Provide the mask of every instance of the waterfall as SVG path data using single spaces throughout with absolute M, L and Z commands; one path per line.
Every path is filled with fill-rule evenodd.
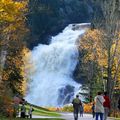
M 90 24 L 86 23 L 82 24 L 71 24 L 66 27 L 62 32 L 55 36 L 51 38 L 50 44 L 46 45 L 40 44 L 32 50 L 32 55 L 31 60 L 34 64 L 35 68 L 35 72 L 30 76 L 32 80 L 29 84 L 29 91 L 27 95 L 26 96 L 26 100 L 33 104 L 39 105 L 42 106 L 60 106 L 69 103 L 73 97 L 77 92 L 80 88 L 81 85 L 77 83 L 73 80 L 73 73 L 75 69 L 78 62 L 78 57 L 79 55 L 76 43 L 77 39 L 82 35 L 83 35 L 86 30 Z

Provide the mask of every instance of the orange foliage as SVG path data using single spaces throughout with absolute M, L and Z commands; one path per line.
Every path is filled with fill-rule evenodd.
M 6 116 L 13 117 L 14 109 L 13 110 L 13 105 L 12 98 L 9 97 L 5 95 L 5 96 L 2 97 L 2 103 L 1 107 L 4 112 L 5 114 L 6 112 Z
M 73 105 L 68 105 L 70 106 L 58 107 L 60 108 L 56 107 L 50 107 L 46 109 L 49 109 L 51 111 L 60 111 L 69 112 L 73 112 Z M 84 108 L 84 112 L 87 113 L 92 113 L 92 104 L 94 103 L 86 103 L 88 104 L 83 104 Z
M 92 113 L 92 103 L 87 103 L 89 104 L 84 104 L 84 112 L 87 113 Z

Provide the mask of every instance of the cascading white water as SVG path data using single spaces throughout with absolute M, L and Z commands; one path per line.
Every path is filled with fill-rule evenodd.
M 31 77 L 32 80 L 29 86 L 30 89 L 25 99 L 31 103 L 42 106 L 60 106 L 64 104 L 69 103 L 71 99 L 74 95 L 80 88 L 80 84 L 76 83 L 73 79 L 72 77 L 73 71 L 74 71 L 78 61 L 78 52 L 76 42 L 79 37 L 84 33 L 89 24 L 85 23 L 83 24 L 71 24 L 66 27 L 63 31 L 63 32 L 54 37 L 51 38 L 51 41 L 49 45 L 46 45 L 40 44 L 32 50 L 32 57 L 31 59 L 34 64 L 35 68 L 35 72 L 34 73 Z

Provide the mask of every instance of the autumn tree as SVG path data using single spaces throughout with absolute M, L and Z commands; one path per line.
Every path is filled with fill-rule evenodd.
M 117 80 L 116 75 L 118 74 L 119 66 L 119 59 L 116 64 L 115 60 L 117 56 L 119 56 L 117 51 L 119 48 L 119 35 L 118 35 L 120 31 L 120 24 L 119 7 L 120 1 L 118 0 L 109 0 L 111 1 L 106 0 L 102 0 L 100 1 L 96 0 L 96 3 L 99 4 L 102 12 L 102 16 L 100 20 L 98 22 L 96 18 L 97 18 L 97 11 L 94 17 L 94 23 L 93 21 L 95 28 L 96 28 L 103 31 L 103 44 L 107 52 L 107 90 L 109 94 L 110 98 L 112 98 L 113 92 L 114 87 Z M 113 68 L 116 71 L 114 72 L 113 73 Z M 114 43 L 114 48 L 113 46 Z
M 1 89 L 1 93 L 0 96 L 4 103 L 3 95 L 8 95 L 6 96 L 11 97 L 15 94 L 18 93 L 22 95 L 24 95 L 24 93 L 23 89 L 25 78 L 24 80 L 24 75 L 22 74 L 24 65 L 23 56 L 24 58 L 23 49 L 26 46 L 25 41 L 26 36 L 28 32 L 28 30 L 26 27 L 26 23 L 25 25 L 26 19 L 27 5 L 28 1 L 26 0 L 17 1 L 13 0 L 0 0 L 0 56 L 1 60 L 0 65 L 0 80 L 1 86 L 0 84 Z
M 81 66 L 83 67 L 78 67 L 83 70 L 80 70 L 84 72 L 84 76 L 86 76 L 85 81 L 86 86 L 89 88 L 90 96 L 95 96 L 97 91 L 98 91 L 102 90 L 101 91 L 105 90 L 105 84 L 103 79 L 103 75 L 104 77 L 105 75 L 103 72 L 104 69 L 106 69 L 106 54 L 102 41 L 102 36 L 103 38 L 102 34 L 104 34 L 100 31 L 96 29 L 97 30 L 88 30 L 85 34 L 80 41 L 79 49 L 81 53 L 82 51 L 83 57 L 79 59 L 83 59 L 82 60 Z
M 79 47 L 81 52 L 84 51 L 84 55 L 82 58 L 83 67 L 84 69 L 81 70 L 83 70 L 85 69 L 86 73 L 87 79 L 89 82 L 88 86 L 92 91 L 97 90 L 95 91 L 100 90 L 98 86 L 105 87 L 101 89 L 105 90 L 104 91 L 108 90 L 108 57 L 109 59 L 107 44 L 108 46 L 109 42 L 106 43 L 106 31 L 105 33 L 104 29 L 98 29 L 98 28 L 96 29 L 88 30 L 81 40 L 80 41 L 80 45 Z M 110 54 L 112 55 L 110 60 L 112 61 L 111 72 L 111 82 L 110 80 L 111 86 L 111 90 L 109 87 L 110 97 L 113 98 L 113 94 L 116 87 L 119 89 L 120 83 L 120 73 L 119 75 L 120 69 L 120 40 L 119 31 L 116 31 L 116 32 L 113 39 L 112 40 L 111 48 L 110 50 Z M 93 88 L 95 87 L 96 85 L 97 89 Z M 94 75 L 95 73 L 95 77 Z M 95 81 L 95 85 L 94 83 Z M 94 87 L 92 87 L 93 85 Z M 91 64 L 88 64 L 89 63 Z M 95 67 L 96 66 L 98 67 Z

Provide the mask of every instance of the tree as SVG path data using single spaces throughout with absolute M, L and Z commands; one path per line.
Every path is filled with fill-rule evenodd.
M 100 20 L 98 21 L 96 21 L 97 16 L 96 18 L 97 12 L 94 17 L 94 21 L 93 23 L 95 27 L 96 28 L 103 31 L 103 44 L 107 52 L 107 90 L 109 94 L 110 98 L 112 98 L 115 85 L 117 78 L 116 78 L 118 74 L 119 68 L 119 55 L 117 51 L 119 48 L 119 35 L 118 35 L 120 31 L 120 25 L 119 12 L 119 7 L 120 1 L 118 0 L 109 0 L 111 1 L 106 0 L 102 0 L 100 1 L 96 0 L 97 4 L 99 4 L 102 12 L 102 16 Z M 117 62 L 116 64 L 115 60 L 117 56 Z M 114 72 L 113 73 L 113 68 L 116 71 Z
M 29 14 L 27 15 L 28 19 L 28 22 L 27 22 L 30 29 L 30 38 L 31 40 L 29 42 L 30 47 L 32 47 L 38 44 L 39 43 L 48 43 L 49 36 L 57 34 L 60 31 L 67 25 L 71 23 L 84 22 L 89 21 L 92 12 L 92 8 L 89 4 L 91 3 L 89 2 L 85 2 L 86 0 L 83 1 L 79 0 L 29 0 Z M 90 1 L 92 0 L 88 0 Z
M 23 55 L 22 51 L 25 46 L 25 38 L 28 31 L 28 30 L 25 23 L 26 21 L 26 17 L 25 17 L 27 10 L 27 5 L 28 1 L 26 0 L 17 1 L 15 0 L 1 0 L 0 3 L 0 58 L 2 58 L 4 55 L 4 59 L 1 59 L 2 60 L 0 66 L 0 89 L 1 87 L 0 96 L 1 100 L 6 104 L 4 98 L 4 96 L 11 98 L 14 94 L 19 93 L 22 95 L 24 94 L 23 89 L 23 84 L 25 80 L 23 75 L 21 74 L 23 70 L 24 63 L 23 59 Z M 4 107 L 4 104 L 3 105 Z
M 86 53 L 83 60 L 86 64 L 87 63 L 90 61 L 91 61 L 89 72 L 90 75 L 85 74 L 91 78 L 92 78 L 90 82 L 92 84 L 93 84 L 92 81 L 95 81 L 96 84 L 95 84 L 97 87 L 97 80 L 99 77 L 100 81 L 98 84 L 98 85 L 102 85 L 101 83 L 103 83 L 104 87 L 104 91 L 108 90 L 105 88 L 108 87 L 108 49 L 106 49 L 106 45 L 104 40 L 106 35 L 106 33 L 101 29 L 94 29 L 86 32 L 86 33 L 80 41 L 80 47 L 79 47 L 81 51 L 86 51 Z M 119 72 L 120 68 L 119 63 L 120 65 L 120 40 L 119 42 L 120 38 L 119 33 L 117 33 L 115 39 L 112 40 L 113 43 L 112 44 L 110 53 L 112 54 L 114 58 L 112 62 L 113 62 L 112 65 L 113 63 L 111 70 L 111 74 L 112 80 L 110 81 L 112 85 L 111 90 L 112 88 L 113 92 L 116 85 L 116 82 L 120 84 L 120 80 L 119 82 L 120 77 Z M 97 77 L 95 78 L 93 75 L 93 73 L 95 73 Z M 112 98 L 113 93 L 111 91 L 110 94 Z M 97 69 L 92 69 L 94 68 L 99 68 Z M 94 66 L 98 65 L 97 66 L 97 67 Z M 85 63 L 84 65 L 85 68 Z M 90 86 L 89 88 L 91 89 Z
M 88 82 L 85 82 L 88 88 L 89 88 L 90 96 L 95 96 L 97 91 L 103 91 L 104 89 L 104 87 L 103 72 L 102 68 L 106 69 L 106 51 L 105 53 L 104 48 L 102 44 L 103 44 L 102 41 L 102 32 L 98 30 L 88 30 L 85 35 L 84 35 L 80 41 L 79 48 L 80 52 L 83 52 L 84 50 L 84 54 L 82 58 L 79 58 L 83 60 L 82 61 L 81 65 L 83 66 L 81 71 L 84 71 L 85 73 L 86 79 L 84 80 Z

